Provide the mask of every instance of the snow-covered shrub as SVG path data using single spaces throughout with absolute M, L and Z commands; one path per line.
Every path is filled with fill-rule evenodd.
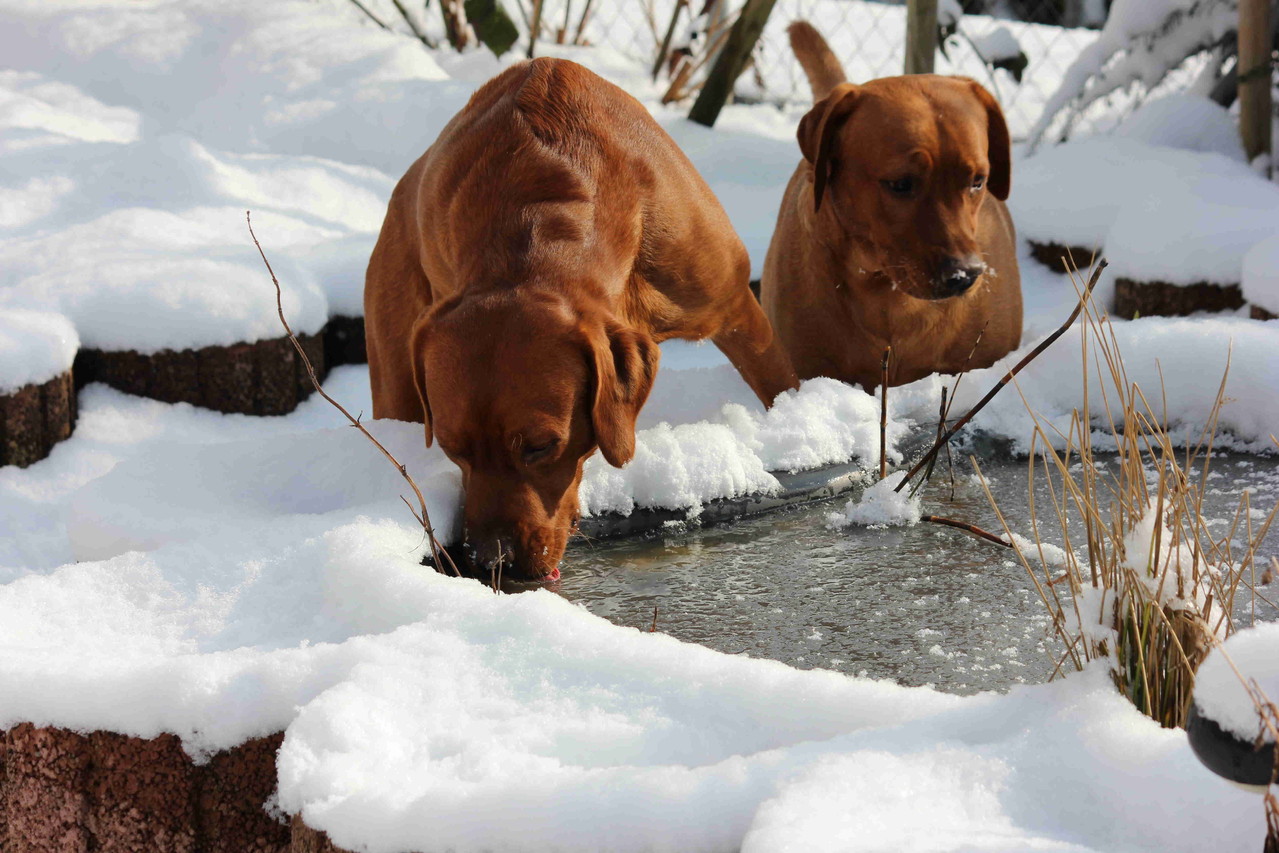
M 1152 389 L 1149 397 L 1127 377 L 1114 329 L 1094 303 L 1084 311 L 1084 411 L 1077 410 L 1064 434 L 1030 411 L 1035 426 L 1030 448 L 1030 489 L 1040 477 L 1048 480 L 1049 508 L 1030 504 L 1035 544 L 1020 540 L 1004 527 L 1052 617 L 1055 632 L 1064 643 L 1061 667 L 1082 669 L 1092 660 L 1107 660 L 1116 686 L 1144 713 L 1167 727 L 1184 726 L 1197 668 L 1213 645 L 1233 632 L 1232 614 L 1236 592 L 1279 507 L 1272 508 L 1260 524 L 1253 523 L 1246 493 L 1232 525 L 1220 534 L 1202 514 L 1218 417 L 1224 398 L 1224 377 L 1202 432 L 1184 448 L 1175 443 L 1162 412 L 1163 389 Z M 1036 551 L 1046 534 L 1044 525 L 1057 527 L 1064 548 L 1064 568 L 1055 575 Z M 1114 460 L 1093 453 L 1094 432 L 1099 426 L 1118 451 Z M 1101 366 L 1105 380 L 1089 388 L 1090 360 Z
M 1237 0 L 1115 0 L 1099 38 L 1081 52 L 1066 71 L 1057 90 L 1048 100 L 1040 117 L 1027 137 L 1028 148 L 1033 151 L 1051 127 L 1059 126 L 1059 138 L 1067 138 L 1078 118 L 1089 106 L 1114 93 L 1140 83 L 1148 92 L 1160 84 L 1170 72 L 1184 64 L 1187 59 L 1231 39 L 1237 28 Z

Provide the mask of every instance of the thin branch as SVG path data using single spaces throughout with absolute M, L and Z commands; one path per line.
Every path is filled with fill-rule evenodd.
M 418 502 L 418 512 L 409 506 L 410 511 L 422 526 L 427 536 L 438 569 L 445 565 L 441 557 L 447 558 L 448 564 L 456 576 L 461 575 L 452 559 L 439 543 L 432 527 L 423 494 L 405 467 L 364 427 L 359 419 L 351 415 L 349 411 L 324 391 L 308 356 L 287 321 L 283 312 L 281 286 L 253 230 L 250 212 L 246 210 L 246 222 L 252 239 L 268 271 L 275 289 L 278 317 L 306 370 L 316 392 L 346 417 L 350 423 L 372 442 L 388 461 L 392 463 L 414 492 Z
M 1103 257 L 1096 265 L 1076 307 L 1063 325 L 1045 339 L 1012 368 L 980 401 L 952 426 L 912 468 L 894 490 L 898 492 L 935 457 L 942 447 L 946 444 L 1010 382 L 1023 368 L 1037 357 L 1061 336 L 1074 322 L 1081 312 L 1107 263 Z
M 372 12 L 358 0 L 349 0 L 354 5 L 370 19 L 381 28 L 390 32 L 390 28 L 386 23 L 381 20 Z
M 945 526 L 964 531 L 989 542 L 1007 548 L 1014 547 L 1010 542 L 973 524 L 944 517 L 931 515 L 924 515 L 920 520 L 926 522 Z
M 393 4 L 404 20 L 412 33 L 425 46 L 430 49 L 434 49 L 438 46 L 420 28 L 411 16 L 400 0 L 392 0 Z
M 881 362 L 881 412 L 879 428 L 879 442 L 880 480 L 884 479 L 887 475 L 886 440 L 886 430 L 888 403 L 889 364 L 892 350 L 891 346 L 887 346 L 884 351 Z

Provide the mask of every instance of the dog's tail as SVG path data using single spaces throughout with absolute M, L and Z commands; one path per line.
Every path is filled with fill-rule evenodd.
M 821 100 L 836 86 L 848 80 L 840 62 L 818 30 L 806 21 L 796 20 L 787 29 L 791 46 L 810 83 L 814 102 Z

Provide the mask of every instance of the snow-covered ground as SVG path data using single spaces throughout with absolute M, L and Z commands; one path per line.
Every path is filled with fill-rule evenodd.
M 421 570 L 422 539 L 399 500 L 398 476 L 318 397 L 283 418 L 254 418 L 144 400 L 96 384 L 82 391 L 77 431 L 40 464 L 0 471 L 0 728 L 21 721 L 144 735 L 176 731 L 195 755 L 285 728 L 279 801 L 344 844 L 372 849 L 759 850 L 1256 850 L 1262 832 L 1261 804 L 1200 770 L 1180 736 L 1139 717 L 1095 671 L 1059 684 L 968 698 L 740 658 L 611 625 L 546 591 L 508 597 Z M 514 58 L 436 53 L 367 24 L 346 1 L 0 1 L 0 389 L 64 370 L 75 344 L 146 351 L 278 336 L 271 289 L 243 225 L 247 208 L 281 278 L 294 328 L 313 332 L 331 315 L 359 313 L 362 271 L 393 182 L 481 82 Z M 663 505 L 695 512 L 704 501 L 772 487 L 772 472 L 877 455 L 878 402 L 859 390 L 817 379 L 765 412 L 713 346 L 667 344 L 657 385 L 641 418 L 636 459 L 624 472 L 592 459 L 581 495 L 588 512 Z M 1232 365 L 1222 423 L 1233 445 L 1263 450 L 1279 419 L 1279 323 L 1220 317 L 1115 323 L 1129 378 L 1152 392 L 1165 376 L 1168 420 L 1191 430 L 1203 425 L 1228 355 Z M 629 89 L 646 103 L 712 183 L 760 269 L 782 190 L 799 156 L 793 133 L 803 110 L 731 105 L 714 131 L 687 123 L 631 57 L 613 50 L 557 48 Z M 1108 146 L 1140 145 L 1172 164 L 1122 191 L 1152 194 L 1189 161 L 1219 203 L 1247 170 L 1199 143 L 1144 131 Z M 1019 390 L 1044 419 L 1064 425 L 1083 397 L 1077 329 L 1019 377 Z M 435 524 L 450 536 L 458 497 L 458 472 L 408 424 L 373 425 L 422 483 Z M 1069 280 L 1023 257 L 1028 347 L 1059 323 L 1077 298 Z M 931 377 L 891 395 L 890 444 L 933 417 L 944 379 Z M 1075 179 L 1037 168 L 1037 157 L 1014 165 L 1017 215 L 1052 203 Z M 1024 443 L 1032 421 L 1012 388 L 978 418 L 976 426 Z M 346 366 L 327 385 L 353 411 L 370 411 L 366 369 Z M 1002 373 L 998 366 L 964 378 L 954 407 L 962 412 Z M 1248 282 L 1274 282 L 1261 249 L 1248 256 Z M 1108 234 L 1121 218 L 1120 203 L 1101 199 Z M 1273 188 L 1253 178 L 1246 191 L 1263 199 Z

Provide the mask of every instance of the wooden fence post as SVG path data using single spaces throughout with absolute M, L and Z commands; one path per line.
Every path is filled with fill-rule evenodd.
M 931 74 L 934 70 L 934 59 L 937 43 L 937 18 L 938 4 L 937 0 L 907 0 L 907 20 L 904 74 Z
M 708 127 L 712 126 L 731 92 L 736 80 L 743 70 L 777 0 L 747 0 L 708 76 L 690 113 L 689 118 Z
M 1249 161 L 1260 155 L 1272 153 L 1271 55 L 1270 0 L 1239 0 L 1238 52 L 1238 94 L 1240 110 L 1240 127 L 1243 145 Z

